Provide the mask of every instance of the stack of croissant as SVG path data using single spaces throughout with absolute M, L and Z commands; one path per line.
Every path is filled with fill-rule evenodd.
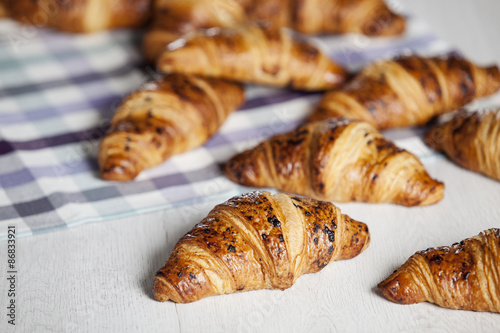
M 145 56 L 156 64 L 163 78 L 146 84 L 123 100 L 114 117 L 108 134 L 101 143 L 98 157 L 102 179 L 129 182 L 146 169 L 160 164 L 172 156 L 200 146 L 216 133 L 227 117 L 244 102 L 244 82 L 326 93 L 305 124 L 292 131 L 274 136 L 230 159 L 223 169 L 228 178 L 242 185 L 253 187 L 271 187 L 290 194 L 259 191 L 235 197 L 214 208 L 207 217 L 180 239 L 164 267 L 154 277 L 154 295 L 160 301 L 191 302 L 208 296 L 267 288 L 287 289 L 302 275 L 319 271 L 332 261 L 353 258 L 365 250 L 370 241 L 368 226 L 342 214 L 331 202 L 353 201 L 396 204 L 410 207 L 435 204 L 443 198 L 444 184 L 432 178 L 417 157 L 386 139 L 380 131 L 392 128 L 424 125 L 437 116 L 459 109 L 473 100 L 493 94 L 500 89 L 499 67 L 480 67 L 465 59 L 454 55 L 428 58 L 415 55 L 374 62 L 348 79 L 349 73 L 309 40 L 285 27 L 307 34 L 343 33 L 352 32 L 373 36 L 399 35 L 405 30 L 405 19 L 388 8 L 382 0 L 158 0 L 119 0 L 72 2 L 60 8 L 51 6 L 49 1 L 1 0 L 0 15 L 26 21 L 30 17 L 48 17 L 37 24 L 75 32 L 86 32 L 121 26 L 140 26 L 153 17 L 152 29 L 147 33 L 143 43 Z M 500 230 L 492 229 L 452 246 L 418 252 L 378 286 L 381 293 L 394 302 L 407 304 L 428 301 L 448 308 L 500 312 Z M 460 111 L 450 121 L 434 126 L 427 134 L 426 143 L 444 152 L 459 165 L 500 181 L 500 110 L 471 113 Z

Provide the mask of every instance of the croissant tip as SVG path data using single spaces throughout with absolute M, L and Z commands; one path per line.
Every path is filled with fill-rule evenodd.
M 102 163 L 101 171 L 100 174 L 102 179 L 110 181 L 130 181 L 136 178 L 138 174 L 134 169 L 132 165 L 126 160 L 116 160 L 108 159 L 106 162 Z
M 439 181 L 434 181 L 434 183 L 430 188 L 429 190 L 426 198 L 417 205 L 420 206 L 426 206 L 435 204 L 442 200 L 444 196 L 445 187 L 444 183 L 443 183 Z
M 153 295 L 156 300 L 161 302 L 165 302 L 170 300 L 170 298 L 168 295 L 169 286 L 165 280 L 160 274 L 161 271 L 158 271 L 154 279 L 153 288 Z
M 395 303 L 402 304 L 412 304 L 419 303 L 424 301 L 420 293 L 411 288 L 413 285 L 406 273 L 401 273 L 397 271 L 383 281 L 377 285 L 377 288 L 382 295 L 387 299 Z

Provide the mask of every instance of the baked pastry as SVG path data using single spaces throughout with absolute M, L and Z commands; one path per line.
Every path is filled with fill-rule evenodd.
M 340 33 L 359 33 L 371 36 L 381 36 L 398 35 L 404 32 L 406 24 L 405 18 L 400 15 L 396 14 L 385 4 L 383 0 L 295 0 L 294 10 L 293 14 L 294 20 L 293 28 L 302 33 L 311 34 Z
M 396 127 L 423 125 L 436 116 L 459 108 L 475 99 L 492 94 L 500 89 L 500 72 L 497 66 L 485 68 L 476 66 L 472 62 L 456 56 L 426 58 L 413 55 L 390 60 L 378 61 L 368 66 L 349 83 L 338 90 L 331 91 L 325 94 L 309 121 L 322 120 L 335 117 L 341 118 L 358 119 L 368 122 L 380 130 Z
M 387 299 L 400 304 L 412 304 L 427 301 L 446 308 L 500 313 L 500 229 L 489 229 L 476 236 L 455 244 L 449 247 L 432 248 L 416 253 L 394 273 L 378 285 L 378 289 Z
M 229 27 L 244 23 L 248 20 L 244 7 L 234 0 L 157 0 L 154 4 L 154 21 L 153 25 L 156 29 L 160 29 L 183 34 L 202 29 L 214 27 Z
M 41 0 L 36 1 L 30 0 L 2 0 L 8 16 L 19 21 L 37 26 L 47 26 L 70 32 L 86 33 L 113 28 L 124 27 L 138 27 L 146 23 L 150 16 L 150 10 L 151 0 L 88 0 L 84 1 L 80 0 L 59 1 Z
M 242 5 L 235 0 L 157 0 L 154 4 L 154 13 L 153 28 L 145 34 L 143 41 L 143 53 L 148 61 L 154 62 L 163 51 L 167 45 L 186 34 L 191 33 L 200 29 L 206 29 L 214 27 L 231 27 L 248 21 L 248 18 Z
M 368 228 L 365 224 L 341 214 L 340 209 L 330 203 L 317 201 L 281 193 L 272 195 L 268 192 L 259 191 L 231 198 L 226 202 L 217 206 L 199 223 L 178 241 L 164 267 L 156 273 L 153 290 L 156 300 L 189 303 L 209 296 L 261 289 L 288 289 L 303 274 L 318 272 L 332 261 L 353 258 L 368 247 L 370 239 Z
M 453 161 L 459 165 L 472 171 L 480 173 L 497 180 L 500 180 L 500 109 L 469 113 L 464 110 L 460 111 L 448 122 L 435 126 L 427 133 L 426 142 L 429 146 L 443 152 Z
M 357 32 L 372 36 L 385 35 L 394 35 L 402 33 L 405 28 L 405 19 L 391 11 L 382 0 L 360 0 L 354 1 L 334 0 L 211 0 L 159 0 L 154 3 L 154 18 L 153 29 L 147 33 L 143 43 L 143 48 L 146 58 L 151 62 L 155 61 L 161 51 L 171 42 L 185 34 L 199 30 L 217 27 L 231 27 L 251 21 L 267 22 L 276 27 L 291 27 L 303 33 L 314 34 Z
M 443 198 L 444 185 L 430 177 L 421 163 L 413 154 L 397 147 L 369 124 L 364 122 L 332 119 L 328 121 L 310 123 L 290 132 L 274 136 L 255 147 L 239 154 L 230 159 L 225 168 L 226 175 L 232 180 L 242 185 L 254 187 L 273 187 L 282 191 L 304 195 L 317 199 L 338 202 L 356 201 L 378 203 L 392 203 L 407 206 L 418 206 L 434 204 Z
M 110 131 L 101 142 L 98 159 L 102 178 L 108 180 L 128 181 L 133 179 L 144 169 L 158 165 L 173 155 L 187 151 L 201 145 L 216 132 L 228 115 L 240 105 L 244 99 L 243 87 L 238 84 L 220 80 L 192 77 L 176 74 L 172 74 L 156 82 L 149 82 L 143 87 L 126 98 L 118 108 L 112 121 Z
M 147 61 L 151 63 L 155 63 L 159 55 L 166 49 L 167 45 L 182 37 L 183 35 L 179 33 L 161 29 L 151 29 L 146 32 L 143 38 L 142 45 L 142 50 L 143 54 Z
M 309 90 L 324 90 L 338 86 L 345 80 L 346 73 L 342 68 L 306 40 L 285 29 L 274 29 L 262 24 L 249 24 L 228 29 L 215 28 L 194 34 L 169 45 L 167 50 L 160 55 L 157 62 L 157 66 L 160 71 L 167 73 L 175 72 L 227 79 L 236 81 L 257 83 L 278 86 L 289 86 L 294 89 Z
M 295 0 L 233 0 L 242 5 L 249 21 L 267 22 L 271 24 L 275 27 L 293 27 L 293 10 L 295 7 Z

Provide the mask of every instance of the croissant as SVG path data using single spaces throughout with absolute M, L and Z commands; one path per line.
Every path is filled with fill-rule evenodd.
M 391 11 L 382 0 L 295 0 L 294 27 L 299 32 L 310 34 L 339 33 L 348 33 L 352 32 L 364 34 L 370 36 L 379 36 L 398 35 L 404 32 L 405 28 L 405 18 Z
M 475 99 L 492 94 L 500 89 L 500 75 L 499 68 L 495 66 L 485 68 L 477 66 L 467 60 L 455 56 L 427 58 L 419 57 L 414 55 L 399 58 L 394 60 L 379 61 L 370 65 L 355 77 L 351 82 L 340 89 L 331 91 L 326 94 L 309 120 L 314 121 L 336 117 L 362 120 L 370 123 L 381 130 L 396 127 L 423 125 L 436 116 L 459 108 Z
M 154 28 L 161 29 L 182 34 L 188 33 L 196 30 L 214 27 L 229 27 L 243 23 L 248 19 L 243 6 L 234 0 L 157 0 L 154 6 Z
M 31 0 L 2 0 L 8 16 L 19 21 L 37 26 L 47 26 L 70 32 L 92 32 L 106 29 L 122 27 L 138 27 L 146 23 L 150 16 L 150 10 L 151 0 L 89 0 L 85 1 L 67 0 L 63 1 L 39 0 L 35 1 Z
M 443 199 L 444 185 L 430 177 L 421 163 L 414 155 L 397 147 L 391 142 L 387 140 L 375 129 L 370 124 L 357 121 L 332 120 L 306 124 L 294 131 L 274 136 L 255 147 L 231 158 L 225 167 L 225 173 L 233 181 L 246 186 L 259 187 L 273 187 L 286 192 L 295 193 L 322 200 L 339 202 L 356 201 L 378 203 L 392 203 L 407 206 L 431 205 Z
M 205 79 L 174 74 L 166 77 L 156 82 L 147 83 L 143 88 L 127 97 L 118 108 L 111 124 L 110 130 L 101 143 L 98 158 L 102 179 L 124 181 L 134 179 L 144 169 L 152 167 L 161 163 L 173 155 L 181 153 L 202 145 L 206 140 L 216 132 L 229 114 L 243 102 L 244 96 L 243 87 L 235 83 L 212 79 Z
M 302 274 L 318 272 L 332 261 L 353 258 L 369 246 L 370 238 L 368 228 L 365 224 L 341 214 L 340 209 L 328 202 L 322 202 L 281 193 L 272 196 L 269 192 L 258 191 L 231 198 L 226 202 L 217 206 L 199 223 L 178 241 L 164 267 L 155 274 L 153 292 L 158 301 L 192 302 L 209 296 L 261 289 L 288 289 Z
M 500 229 L 489 229 L 476 236 L 455 244 L 450 247 L 433 248 L 418 252 L 409 258 L 401 267 L 385 280 L 378 285 L 378 289 L 387 299 L 400 304 L 412 304 L 427 301 L 446 308 L 477 311 L 484 311 L 500 313 Z
M 156 29 L 151 29 L 145 33 L 142 43 L 142 51 L 144 56 L 148 62 L 152 63 L 156 62 L 159 55 L 165 50 L 167 45 L 182 37 L 182 34 L 174 32 L 168 30 Z
M 242 5 L 249 20 L 256 21 L 264 21 L 269 23 L 276 27 L 292 27 L 293 23 L 293 10 L 295 6 L 295 0 L 233 0 Z
M 157 62 L 159 70 L 166 73 L 176 72 L 213 77 L 278 86 L 290 86 L 295 89 L 310 90 L 322 90 L 338 86 L 344 81 L 346 73 L 343 69 L 315 47 L 302 38 L 293 35 L 289 30 L 281 29 L 277 30 L 261 24 L 250 24 L 229 29 L 212 29 L 195 34 L 190 37 L 169 45 L 167 50 L 160 55 Z
M 463 110 L 457 113 L 452 120 L 440 125 L 434 126 L 427 134 L 426 139 L 426 143 L 430 146 L 447 154 L 451 160 L 463 167 L 473 171 L 481 173 L 496 180 L 500 180 L 500 109 L 469 113 Z

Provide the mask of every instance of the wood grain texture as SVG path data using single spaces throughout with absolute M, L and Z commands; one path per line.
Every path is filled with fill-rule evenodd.
M 192 227 L 192 222 L 201 220 L 217 202 L 186 208 L 122 219 L 18 239 L 17 253 L 19 265 L 18 296 L 18 320 L 16 328 L 7 327 L 4 310 L 8 303 L 4 283 L 0 284 L 0 332 L 198 332 L 202 326 L 204 332 L 481 332 L 496 332 L 500 326 L 500 316 L 496 314 L 446 310 L 428 303 L 404 306 L 387 301 L 375 291 L 374 287 L 416 251 L 427 247 L 453 243 L 492 227 L 500 221 L 500 183 L 465 170 L 442 158 L 437 160 L 422 160 L 430 174 L 446 183 L 445 199 L 439 205 L 414 209 L 385 205 L 339 204 L 343 212 L 369 225 L 372 238 L 371 247 L 354 261 L 343 261 L 326 267 L 321 273 L 302 276 L 293 287 L 286 291 L 267 290 L 209 298 L 192 304 L 178 305 L 154 301 L 151 292 L 153 275 L 177 240 Z M 458 46 L 469 59 L 484 64 L 492 62 L 500 63 L 500 43 L 495 43 L 500 26 L 496 17 L 500 9 L 498 1 L 439 0 L 421 0 L 406 2 L 409 12 L 428 20 L 438 35 Z M 0 281 L 6 281 L 6 243 L 0 241 Z M 443 21 L 443 11 L 452 13 Z

